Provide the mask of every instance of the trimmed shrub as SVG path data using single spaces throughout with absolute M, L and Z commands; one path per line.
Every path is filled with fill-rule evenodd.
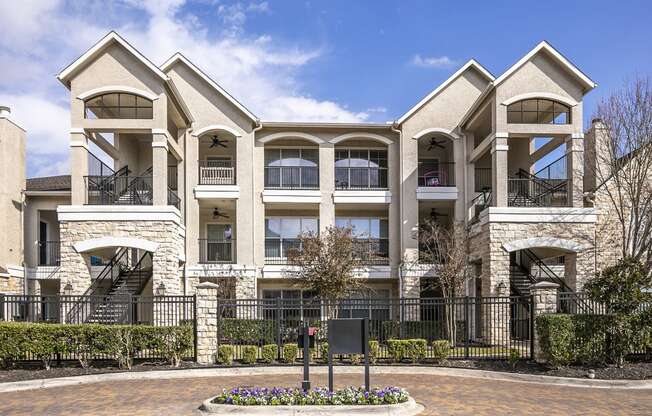
M 539 338 L 539 345 L 546 360 L 554 367 L 566 366 L 574 360 L 573 348 L 573 344 L 575 336 L 574 331 L 574 323 L 571 315 L 555 314 L 557 315 L 541 315 L 536 318 L 536 327 Z
M 255 364 L 257 360 L 258 347 L 254 345 L 247 345 L 242 347 L 242 351 L 243 355 L 241 360 L 243 364 Z
M 154 346 L 169 363 L 175 367 L 179 366 L 183 358 L 189 355 L 194 345 L 194 333 L 193 326 L 187 325 L 157 328 L 157 334 L 155 338 L 156 342 Z
M 387 340 L 387 345 L 388 353 L 389 357 L 392 362 L 397 363 L 402 362 L 405 357 L 406 352 L 405 350 L 406 345 L 404 340 L 392 339 Z
M 445 340 L 434 340 L 432 343 L 432 355 L 435 361 L 439 363 L 447 359 L 450 353 L 450 346 L 449 341 Z
M 512 366 L 510 367 L 515 368 L 521 358 L 521 356 L 519 352 L 516 348 L 510 348 L 508 356 L 508 363 Z
M 296 343 L 288 343 L 283 345 L 282 355 L 283 357 L 283 361 L 290 364 L 295 362 L 298 355 L 298 347 Z
M 221 337 L 235 344 L 259 344 L 257 343 L 270 344 L 276 342 L 276 322 L 269 320 L 262 320 L 227 318 L 219 320 Z
M 0 326 L 0 362 L 3 367 L 7 367 L 11 362 L 20 359 L 24 353 L 25 339 L 25 325 L 16 323 L 2 323 Z
M 424 339 L 407 339 L 406 342 L 406 350 L 405 354 L 408 359 L 413 363 L 419 362 L 425 358 L 427 350 L 427 341 Z
M 379 348 L 379 342 L 374 340 L 370 340 L 369 343 L 369 356 L 370 364 L 376 364 L 378 358 Z
M 328 356 L 329 346 L 327 342 L 322 342 L 319 347 L 320 349 L 320 353 L 322 361 L 327 363 L 328 361 Z
M 262 361 L 264 363 L 269 364 L 273 362 L 277 359 L 278 355 L 278 346 L 275 344 L 265 344 L 267 345 L 263 345 L 261 353 Z
M 231 345 L 221 345 L 218 347 L 217 358 L 217 363 L 224 365 L 231 365 L 233 361 L 234 351 L 234 347 Z

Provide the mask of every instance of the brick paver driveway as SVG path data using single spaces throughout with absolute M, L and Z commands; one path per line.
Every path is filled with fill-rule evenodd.
M 629 390 L 576 388 L 536 384 L 428 375 L 376 375 L 371 377 L 373 385 L 397 385 L 407 387 L 418 402 L 426 406 L 425 415 L 486 415 L 507 414 L 514 415 L 527 414 L 564 415 L 571 414 L 604 415 L 622 414 L 633 415 L 652 415 L 652 390 Z M 118 381 L 0 394 L 0 415 L 185 415 L 200 414 L 196 409 L 203 400 L 211 396 L 219 389 L 237 386 L 291 386 L 299 384 L 299 376 L 283 375 L 273 376 L 223 377 L 160 380 Z M 335 378 L 338 385 L 357 385 L 361 383 L 361 376 L 341 374 Z M 313 375 L 313 385 L 326 385 L 325 375 Z

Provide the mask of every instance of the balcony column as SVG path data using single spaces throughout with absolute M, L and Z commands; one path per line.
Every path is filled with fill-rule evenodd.
M 191 266 L 198 264 L 199 258 L 199 231 L 200 221 L 199 202 L 194 196 L 194 190 L 198 183 L 198 170 L 197 161 L 199 158 L 199 141 L 198 137 L 186 132 L 185 137 L 186 144 L 184 153 L 186 162 L 184 171 L 186 191 L 184 193 L 185 205 L 184 209 L 185 213 L 186 239 L 186 265 Z
M 333 201 L 333 194 L 335 190 L 335 148 L 333 144 L 325 142 L 319 145 L 319 182 L 321 193 L 321 202 L 319 208 L 319 228 L 320 232 L 324 231 L 329 227 L 335 225 L 335 205 Z
M 453 139 L 453 149 L 454 171 L 454 183 L 458 190 L 462 187 L 465 181 L 464 145 L 465 137 L 463 137 Z M 454 218 L 456 223 L 463 222 L 465 219 L 465 198 L 458 193 L 458 197 L 455 202 Z
M 88 174 L 88 168 L 89 150 L 88 139 L 83 130 L 84 129 L 72 129 L 70 133 L 70 151 L 71 173 L 71 205 L 82 205 L 86 203 L 86 187 L 85 178 Z
M 466 155 L 471 153 L 471 152 L 474 147 L 474 134 L 470 132 L 464 132 L 463 140 L 465 140 L 465 146 L 467 150 L 461 159 L 456 160 L 456 163 L 461 163 L 466 173 L 463 183 L 456 182 L 458 189 L 462 184 L 462 197 L 465 208 L 465 214 L 467 219 L 472 219 L 474 215 L 474 210 L 471 202 L 475 197 L 475 163 L 469 163 Z
M 492 206 L 499 207 L 506 207 L 508 204 L 508 145 L 508 137 L 507 133 L 496 133 L 491 149 L 492 159 Z
M 400 186 L 399 176 L 395 174 L 400 170 L 399 156 L 400 153 L 398 140 L 394 142 L 388 146 L 388 189 L 391 194 L 391 201 L 388 208 L 388 230 L 389 244 L 388 249 L 390 259 L 391 271 L 397 270 L 401 260 L 401 251 L 399 234 L 401 229 L 400 218 Z M 413 198 L 417 204 L 416 198 Z M 414 195 L 416 195 L 416 188 Z
M 168 183 L 167 179 L 168 153 L 167 136 L 162 133 L 153 133 L 152 150 L 152 177 L 153 199 L 153 205 L 168 205 Z
M 569 184 L 568 189 L 568 205 L 574 207 L 583 207 L 583 203 L 584 153 L 584 137 L 583 133 L 573 133 L 570 137 L 566 138 L 566 148 L 567 172 Z

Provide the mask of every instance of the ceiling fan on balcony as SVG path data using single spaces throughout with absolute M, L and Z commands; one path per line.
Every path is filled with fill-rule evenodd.
M 446 147 L 443 145 L 444 141 L 439 141 L 434 137 L 432 137 L 429 144 L 428 151 L 430 151 L 435 147 L 443 149 Z
M 214 208 L 213 213 L 213 218 L 216 219 L 221 217 L 222 218 L 229 219 L 230 217 L 219 210 L 219 208 Z
M 220 146 L 225 148 L 229 147 L 227 145 L 228 141 L 226 140 L 221 140 L 218 135 L 213 135 L 211 138 L 212 142 L 209 148 L 212 148 Z

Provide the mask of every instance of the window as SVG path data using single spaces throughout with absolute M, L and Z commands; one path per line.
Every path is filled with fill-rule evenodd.
M 369 217 L 337 217 L 335 221 L 335 226 L 342 228 L 351 228 L 352 230 L 353 237 L 357 239 L 388 239 L 388 220 L 386 219 Z
M 388 163 L 386 150 L 344 149 L 335 151 L 335 175 L 336 187 L 341 188 L 387 188 L 387 169 Z
M 538 124 L 570 124 L 571 120 L 570 113 L 570 107 L 554 101 L 545 99 L 527 99 L 509 105 L 507 109 L 507 123 Z
M 319 155 L 317 149 L 265 149 L 265 188 L 272 188 L 299 189 L 304 188 L 319 188 Z
M 153 106 L 152 101 L 136 95 L 123 93 L 110 93 L 96 96 L 85 101 L 85 118 L 90 119 L 153 119 Z
M 269 217 L 265 219 L 265 257 L 268 259 L 282 259 L 286 258 L 289 250 L 300 249 L 300 243 L 299 236 L 303 233 L 309 233 L 318 234 L 319 226 L 317 218 L 285 217 Z

